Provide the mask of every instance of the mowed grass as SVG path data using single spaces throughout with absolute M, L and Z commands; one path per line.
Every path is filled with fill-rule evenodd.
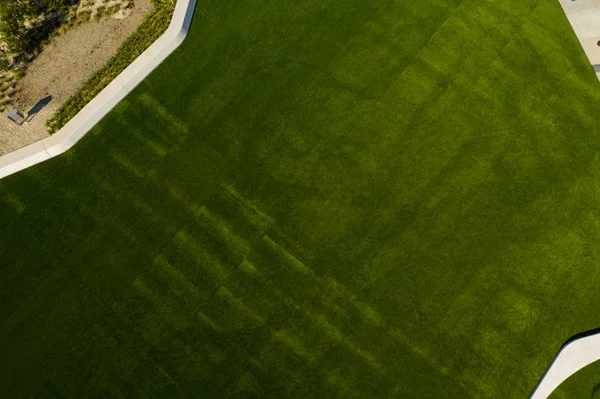
M 581 370 L 569 378 L 560 386 L 556 389 L 550 397 L 550 399 L 573 399 L 588 398 L 592 399 L 600 397 L 600 362 L 595 362 Z
M 557 1 L 338 1 L 199 1 L 190 34 L 184 45 L 95 128 L 80 144 L 64 155 L 0 181 L 0 391 L 4 397 L 385 398 L 526 398 L 564 340 L 573 334 L 599 326 L 598 301 L 600 246 L 600 87 Z

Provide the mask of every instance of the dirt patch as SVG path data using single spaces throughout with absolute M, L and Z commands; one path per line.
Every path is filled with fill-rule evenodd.
M 47 45 L 42 53 L 30 64 L 26 74 L 17 84 L 12 106 L 6 109 L 17 107 L 27 118 L 27 112 L 41 100 L 51 96 L 52 100 L 20 127 L 7 119 L 4 115 L 0 116 L 0 156 L 49 136 L 44 124 L 68 98 L 75 94 L 90 76 L 110 59 L 121 45 L 137 28 L 153 8 L 151 0 L 135 0 L 135 6 L 126 13 L 115 14 L 113 18 L 104 18 L 79 25 L 56 37 Z

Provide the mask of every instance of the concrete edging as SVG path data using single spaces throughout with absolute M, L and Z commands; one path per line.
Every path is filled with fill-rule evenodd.
M 598 329 L 579 334 L 569 339 L 559 350 L 536 386 L 529 398 L 530 399 L 546 399 L 563 382 L 578 371 L 596 361 L 600 360 L 600 330 Z
M 600 48 L 597 44 L 600 39 L 600 0 L 559 0 L 561 6 L 570 24 L 572 29 L 592 66 L 598 79 L 600 79 L 600 73 L 595 66 L 600 64 Z
M 72 147 L 82 138 L 123 99 L 181 44 L 187 35 L 194 12 L 197 0 L 178 0 L 169 27 L 156 41 L 137 58 L 63 127 L 57 132 L 51 136 L 0 157 L 0 179 L 54 157 L 63 153 Z

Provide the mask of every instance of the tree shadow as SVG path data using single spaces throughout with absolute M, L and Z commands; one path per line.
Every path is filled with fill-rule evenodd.
M 53 97 L 49 95 L 40 100 L 27 112 L 26 121 L 28 122 L 38 113 L 51 101 Z

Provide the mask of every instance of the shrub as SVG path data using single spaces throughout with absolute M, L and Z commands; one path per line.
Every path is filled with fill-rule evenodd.
M 72 2 L 69 0 L 43 0 L 42 3 L 42 7 L 46 10 L 52 10 L 57 11 L 63 13 L 67 11 L 69 6 Z
M 25 76 L 26 71 L 24 69 L 20 69 L 14 72 L 15 79 L 20 79 Z
M 85 10 L 79 14 L 80 16 L 80 21 L 85 22 L 89 21 L 92 13 L 90 10 Z
M 10 64 L 10 62 L 4 57 L 0 57 L 0 72 L 3 72 L 8 71 Z

